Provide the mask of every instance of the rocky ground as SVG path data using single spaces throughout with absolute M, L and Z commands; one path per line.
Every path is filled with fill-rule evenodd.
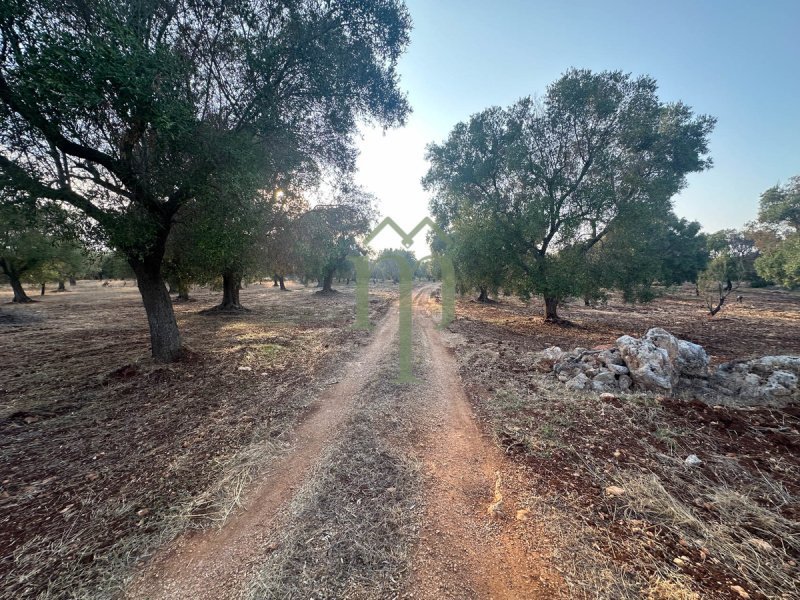
M 757 359 L 762 355 L 800 355 L 800 296 L 771 290 L 747 290 L 746 303 L 732 307 L 719 319 L 709 320 L 688 290 L 637 308 L 612 302 L 596 309 L 571 304 L 562 312 L 571 325 L 546 325 L 533 307 L 509 299 L 489 306 L 467 301 L 458 306 L 459 319 L 451 325 L 450 343 L 459 359 L 462 378 L 485 425 L 511 458 L 526 469 L 530 496 L 557 543 L 556 559 L 574 598 L 793 598 L 799 596 L 800 526 L 800 408 L 792 401 L 796 383 L 793 359 Z M 763 394 L 765 389 L 774 391 L 777 378 L 784 392 Z M 713 400 L 702 387 L 715 387 Z

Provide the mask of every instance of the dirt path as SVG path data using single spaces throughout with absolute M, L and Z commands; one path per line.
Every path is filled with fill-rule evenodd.
M 387 365 L 395 359 L 398 316 L 396 308 L 389 312 L 358 359 L 343 371 L 343 378 L 315 402 L 316 408 L 295 433 L 293 445 L 246 494 L 245 510 L 232 517 L 221 530 L 208 531 L 178 540 L 156 558 L 129 589 L 129 598 L 202 600 L 246 597 L 259 569 L 283 569 L 273 580 L 294 580 L 292 568 L 306 575 L 306 564 L 320 555 L 336 568 L 341 558 L 319 549 L 307 556 L 305 532 L 296 515 L 311 514 L 323 522 L 336 519 L 320 512 L 333 493 L 327 484 L 313 485 L 332 465 L 355 462 L 354 473 L 378 451 L 373 443 L 361 449 L 346 436 L 360 420 L 373 419 L 366 427 L 384 447 L 422 467 L 417 494 L 423 507 L 414 509 L 418 535 L 397 544 L 409 546 L 401 567 L 395 564 L 396 573 L 375 572 L 375 577 L 403 580 L 407 598 L 557 598 L 559 588 L 547 567 L 547 559 L 537 554 L 526 540 L 536 536 L 535 524 L 517 518 L 514 490 L 520 479 L 491 441 L 482 436 L 463 391 L 453 359 L 428 312 L 434 286 L 425 286 L 414 293 L 415 352 L 423 379 L 410 387 L 387 384 Z M 388 505 L 361 503 L 360 498 L 354 506 L 336 506 L 334 511 L 368 511 L 355 522 L 370 521 L 370 511 L 384 510 Z M 369 565 L 360 587 L 349 587 L 348 598 L 379 598 L 379 592 L 369 592 Z M 317 587 L 312 577 L 299 589 L 313 592 L 313 597 L 341 597 Z M 387 428 L 381 424 L 396 417 L 404 422 L 402 427 Z M 345 447 L 345 454 L 319 469 Z M 365 424 L 357 426 L 359 438 L 364 439 Z
M 372 379 L 386 346 L 396 339 L 398 325 L 397 308 L 392 308 L 374 332 L 373 340 L 346 369 L 343 378 L 331 387 L 317 400 L 311 413 L 292 435 L 292 445 L 288 452 L 268 467 L 258 481 L 244 492 L 244 508 L 229 519 L 221 529 L 211 529 L 181 537 L 154 558 L 149 565 L 134 581 L 126 595 L 131 599 L 164 600 L 220 600 L 240 597 L 245 583 L 250 579 L 261 562 L 275 547 L 275 531 L 283 527 L 287 506 L 297 489 L 301 486 L 338 428 L 351 411 L 354 398 L 363 386 Z
M 426 353 L 431 364 L 428 410 L 419 414 L 421 426 L 425 434 L 421 441 L 426 505 L 422 534 L 412 562 L 415 574 L 409 587 L 417 598 L 478 598 L 517 599 L 551 598 L 557 595 L 557 580 L 548 569 L 546 559 L 528 548 L 524 539 L 534 525 L 528 522 L 524 508 L 516 504 L 514 489 L 520 482 L 520 476 L 491 441 L 481 433 L 464 392 L 453 356 L 445 346 L 428 311 L 431 288 L 424 288 L 415 298 L 415 322 L 422 330 Z M 523 511 L 517 520 L 517 510 Z

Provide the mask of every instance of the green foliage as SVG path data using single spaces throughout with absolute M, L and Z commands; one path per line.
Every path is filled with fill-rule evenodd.
M 384 280 L 388 279 L 396 283 L 400 282 L 401 270 L 396 261 L 399 260 L 405 260 L 414 276 L 416 276 L 418 268 L 417 259 L 413 251 L 400 248 L 398 249 L 383 249 L 371 263 L 370 271 L 372 279 L 377 279 Z
M 264 168 L 265 157 L 259 152 L 259 147 L 240 139 L 240 158 L 236 161 L 243 168 L 230 171 L 222 170 L 214 175 L 206 189 L 180 209 L 168 241 L 165 262 L 166 278 L 179 289 L 187 287 L 191 283 L 207 284 L 218 282 L 224 274 L 231 275 L 238 280 L 262 278 L 267 274 L 268 240 L 273 231 L 277 212 L 280 208 L 282 197 L 286 195 L 278 186 L 284 183 L 282 175 L 297 165 L 270 165 L 276 168 L 285 167 L 278 172 L 271 172 Z
M 330 289 L 331 279 L 337 270 L 349 268 L 348 256 L 363 255 L 367 252 L 360 244 L 360 240 L 370 232 L 375 220 L 374 197 L 357 187 L 343 186 L 329 202 L 318 204 L 300 216 L 297 226 L 299 263 L 298 269 L 305 277 L 320 279 L 326 291 Z
M 789 236 L 775 248 L 765 253 L 755 260 L 755 268 L 758 274 L 766 280 L 772 281 L 784 287 L 792 289 L 800 286 L 800 233 Z
M 41 281 L 42 276 L 50 270 L 50 264 L 56 256 L 56 240 L 44 232 L 44 225 L 35 212 L 15 204 L 0 203 L 0 272 L 7 280 L 26 281 Z
M 87 274 L 90 278 L 97 279 L 131 279 L 136 277 L 124 255 L 118 252 L 112 251 L 102 251 L 90 254 L 87 267 Z
M 162 260 L 175 218 L 210 235 L 204 244 L 206 268 L 240 259 L 248 262 L 259 236 L 250 236 L 252 211 L 237 212 L 238 191 L 229 194 L 230 174 L 239 172 L 247 183 L 254 170 L 263 171 L 261 181 L 287 181 L 292 186 L 308 188 L 318 183 L 321 172 L 350 173 L 355 163 L 354 133 L 364 119 L 388 127 L 403 123 L 410 107 L 398 87 L 397 62 L 408 42 L 411 20 L 401 0 L 330 0 L 211 0 L 199 2 L 108 0 L 54 2 L 50 0 L 9 0 L 0 6 L 0 186 L 37 199 L 66 204 L 83 214 L 85 227 L 102 245 L 120 250 L 136 272 L 149 321 L 154 357 L 171 361 L 180 354 L 180 337 L 168 297 L 163 292 Z M 209 220 L 221 213 L 240 239 L 225 239 Z M 263 150 L 259 166 L 242 147 L 249 144 Z M 217 197 L 227 210 L 208 199 Z
M 759 216 L 760 228 L 752 227 L 756 232 L 761 255 L 755 261 L 754 267 L 758 275 L 764 279 L 790 289 L 800 286 L 800 176 L 795 176 L 784 186 L 777 185 L 765 191 L 760 197 Z
M 191 4 L 106 0 L 79 4 L 35 0 L 4 2 L 0 22 L 5 49 L 0 58 L 0 144 L 0 176 L 6 184 L 35 195 L 71 204 L 97 221 L 105 238 L 134 257 L 150 253 L 165 239 L 173 217 L 183 205 L 210 186 L 219 170 L 240 168 L 239 139 L 243 133 L 269 150 L 268 161 L 284 165 L 289 154 L 301 177 L 312 177 L 320 165 L 348 171 L 354 164 L 352 137 L 359 118 L 373 119 L 386 127 L 403 122 L 409 106 L 396 85 L 395 65 L 408 40 L 410 21 L 403 3 L 391 0 L 377 4 L 364 0 L 333 2 L 253 0 L 231 3 L 220 0 Z
M 734 282 L 749 281 L 758 284 L 761 280 L 755 268 L 755 262 L 759 255 L 759 249 L 750 230 L 737 231 L 732 229 L 726 229 L 707 235 L 706 240 L 711 259 L 709 267 L 710 271 L 705 279 L 719 280 L 728 286 L 728 282 Z
M 432 165 L 422 183 L 435 194 L 430 207 L 439 222 L 457 238 L 460 230 L 472 235 L 478 231 L 484 240 L 473 244 L 489 249 L 496 267 L 483 271 L 523 297 L 541 293 L 552 304 L 568 296 L 597 291 L 598 286 L 619 283 L 593 275 L 587 278 L 584 266 L 595 247 L 615 232 L 620 240 L 629 239 L 649 223 L 652 216 L 668 213 L 670 198 L 684 186 L 686 174 L 710 167 L 707 144 L 715 119 L 696 115 L 683 103 L 663 104 L 657 98 L 655 81 L 647 77 L 634 78 L 619 72 L 594 73 L 584 70 L 571 70 L 550 86 L 542 102 L 526 97 L 506 109 L 490 108 L 455 126 L 445 143 L 429 145 L 427 156 Z
M 758 219 L 761 223 L 786 226 L 793 228 L 795 232 L 800 232 L 800 175 L 791 178 L 787 184 L 774 186 L 763 193 L 760 199 Z
M 700 224 L 677 218 L 670 210 L 662 215 L 646 209 L 644 214 L 634 206 L 624 215 L 620 215 L 605 237 L 586 253 L 576 252 L 570 270 L 575 273 L 582 297 L 588 300 L 605 299 L 603 288 L 614 288 L 622 291 L 624 300 L 644 302 L 651 300 L 658 294 L 654 285 L 671 286 L 686 282 L 695 282 L 709 260 L 705 237 L 700 234 Z

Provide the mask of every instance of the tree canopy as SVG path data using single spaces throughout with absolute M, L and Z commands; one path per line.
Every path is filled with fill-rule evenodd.
M 231 3 L 224 0 L 99 0 L 95 1 L 9 0 L 0 7 L 0 186 L 75 208 L 97 227 L 94 231 L 107 243 L 123 252 L 137 275 L 150 326 L 153 355 L 160 360 L 171 360 L 180 355 L 180 337 L 161 273 L 162 260 L 174 218 L 186 204 L 209 188 L 216 173 L 241 167 L 243 144 L 260 144 L 279 165 L 292 164 L 292 174 L 313 183 L 321 169 L 352 170 L 355 156 L 353 137 L 359 120 L 367 119 L 386 127 L 401 124 L 410 109 L 397 84 L 396 62 L 408 42 L 410 19 L 403 2 L 358 0 L 243 0 Z
M 527 96 L 507 108 L 489 108 L 456 125 L 444 143 L 429 145 L 427 156 L 431 165 L 422 183 L 435 194 L 431 206 L 440 224 L 457 234 L 461 222 L 468 219 L 497 239 L 509 277 L 504 285 L 524 297 L 539 293 L 545 298 L 546 318 L 557 319 L 557 303 L 565 297 L 585 292 L 576 271 L 593 248 L 624 227 L 638 228 L 642 222 L 629 215 L 667 215 L 671 197 L 685 185 L 686 174 L 709 168 L 708 137 L 715 123 L 712 117 L 694 114 L 685 104 L 659 102 L 655 81 L 648 77 L 635 78 L 620 72 L 593 73 L 587 70 L 571 70 L 549 86 L 542 101 Z
M 337 270 L 345 269 L 348 264 L 348 256 L 365 255 L 366 251 L 361 245 L 361 239 L 369 233 L 375 221 L 375 197 L 356 186 L 343 186 L 330 201 L 320 202 L 301 216 L 297 225 L 299 234 L 300 254 L 299 267 L 302 273 L 308 277 L 317 278 L 322 285 L 322 292 L 331 292 L 333 278 Z
M 790 227 L 796 232 L 800 233 L 800 175 L 791 178 L 787 184 L 774 186 L 766 190 L 761 196 L 759 204 L 759 221 L 763 224 L 781 225 Z
M 788 185 L 771 187 L 761 195 L 759 209 L 759 222 L 763 228 L 759 233 L 762 253 L 755 261 L 755 269 L 760 277 L 788 288 L 800 287 L 800 175 L 790 178 Z

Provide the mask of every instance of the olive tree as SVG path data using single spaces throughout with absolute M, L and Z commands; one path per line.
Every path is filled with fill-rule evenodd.
M 9 0 L 0 4 L 0 185 L 56 203 L 68 204 L 82 213 L 104 243 L 123 253 L 136 275 L 149 322 L 153 357 L 166 362 L 181 356 L 181 339 L 162 273 L 163 257 L 175 217 L 187 203 L 206 190 L 210 179 L 222 169 L 235 170 L 240 156 L 234 149 L 246 140 L 268 149 L 287 145 L 305 155 L 308 163 L 346 171 L 353 168 L 355 152 L 352 138 L 360 119 L 372 120 L 386 127 L 402 123 L 409 107 L 397 84 L 396 64 L 409 39 L 410 19 L 401 0 L 331 0 L 323 3 L 312 0 L 155 0 L 146 3 L 140 0 Z
M 337 271 L 345 269 L 349 263 L 348 257 L 367 253 L 359 242 L 370 232 L 375 220 L 375 197 L 352 185 L 345 185 L 335 193 L 333 198 L 317 204 L 302 215 L 299 220 L 300 269 L 304 275 L 318 279 L 321 284 L 323 293 L 333 292 L 332 286 L 333 278 Z
M 788 288 L 800 287 L 800 176 L 794 176 L 785 186 L 778 185 L 768 189 L 761 196 L 759 206 L 759 223 L 764 228 L 756 238 L 761 254 L 755 261 L 755 269 L 759 276 Z
M 708 139 L 715 119 L 696 115 L 683 103 L 663 103 L 658 99 L 656 82 L 650 77 L 635 77 L 619 72 L 594 73 L 587 70 L 571 70 L 549 86 L 541 101 L 527 96 L 507 108 L 490 108 L 455 126 L 444 143 L 428 145 L 429 170 L 422 183 L 433 193 L 432 210 L 437 214 L 446 214 L 456 233 L 459 215 L 468 214 L 501 239 L 503 262 L 497 266 L 508 269 L 508 287 L 524 298 L 536 293 L 544 296 L 546 320 L 558 320 L 557 306 L 564 298 L 584 292 L 576 273 L 585 257 L 604 240 L 634 208 L 642 207 L 663 213 L 671 198 L 685 185 L 687 174 L 709 168 Z M 649 210 L 638 210 L 636 214 L 647 215 Z M 635 220 L 625 226 L 637 227 Z

